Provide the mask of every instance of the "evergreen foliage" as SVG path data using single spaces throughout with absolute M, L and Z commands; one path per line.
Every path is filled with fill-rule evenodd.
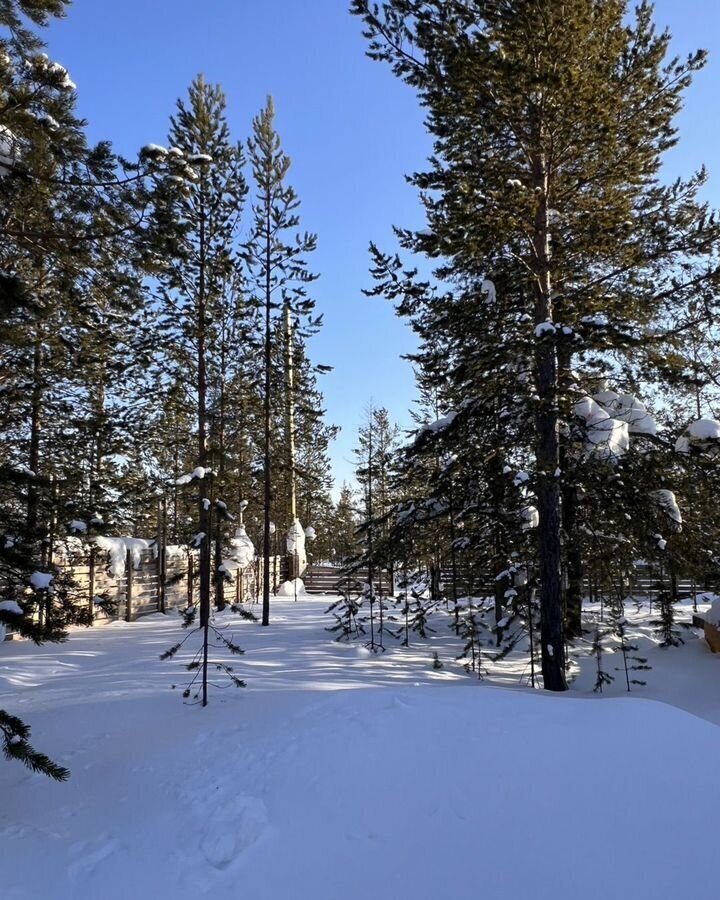
M 703 51 L 682 60 L 668 58 L 669 33 L 655 31 L 650 3 L 640 3 L 633 18 L 623 0 L 576 0 L 561 4 L 523 0 L 389 0 L 380 4 L 353 0 L 352 10 L 364 23 L 370 57 L 384 62 L 416 91 L 435 145 L 427 170 L 410 176 L 426 209 L 427 228 L 417 232 L 397 230 L 401 246 L 436 263 L 433 279 L 422 280 L 395 257 L 372 247 L 375 293 L 394 299 L 421 339 L 416 361 L 424 390 L 432 389 L 439 401 L 439 420 L 416 439 L 413 458 L 432 445 L 437 455 L 451 453 L 459 460 L 452 483 L 464 517 L 471 511 L 469 542 L 486 572 L 500 573 L 515 552 L 537 565 L 541 616 L 542 671 L 546 689 L 565 690 L 565 638 L 579 635 L 582 579 L 590 559 L 583 538 L 592 518 L 630 514 L 596 491 L 604 480 L 625 482 L 620 468 L 640 466 L 631 443 L 630 453 L 586 452 L 576 426 L 578 402 L 598 391 L 598 378 L 645 397 L 662 388 L 704 384 L 708 370 L 697 345 L 697 327 L 712 328 L 717 311 L 719 221 L 699 195 L 707 177 L 704 170 L 668 185 L 659 179 L 662 156 L 678 140 L 674 120 L 693 75 L 705 64 Z M 665 488 L 648 466 L 637 494 Z M 422 488 L 425 503 L 439 503 L 436 476 Z M 637 543 L 648 540 L 648 518 L 638 519 Z M 496 617 L 502 619 L 502 599 L 498 585 Z M 521 528 L 512 508 L 532 527 Z M 670 449 L 659 443 L 656 457 Z

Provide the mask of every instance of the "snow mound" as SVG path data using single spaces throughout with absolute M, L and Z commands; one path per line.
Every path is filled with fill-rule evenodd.
M 296 577 L 296 579 L 283 582 L 279 587 L 275 595 L 279 597 L 291 598 L 298 596 L 305 595 L 306 592 L 305 585 L 302 579 Z
M 698 602 L 704 602 L 711 601 L 711 606 L 703 615 L 703 620 L 717 628 L 720 628 L 720 596 L 712 594 L 698 596 Z

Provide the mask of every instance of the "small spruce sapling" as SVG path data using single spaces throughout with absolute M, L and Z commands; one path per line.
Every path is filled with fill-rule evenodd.
M 464 667 L 467 672 L 477 672 L 478 678 L 482 680 L 480 630 L 472 601 L 470 597 L 468 605 L 463 611 L 460 621 L 460 637 L 464 639 L 465 643 L 462 651 L 456 659 L 465 660 Z
M 361 592 L 356 588 L 354 590 L 350 579 L 348 579 L 344 590 L 339 599 L 330 605 L 326 610 L 326 614 L 332 614 L 335 619 L 335 624 L 326 628 L 328 632 L 336 635 L 335 641 L 348 641 L 365 633 L 364 625 L 360 613 L 362 602 Z

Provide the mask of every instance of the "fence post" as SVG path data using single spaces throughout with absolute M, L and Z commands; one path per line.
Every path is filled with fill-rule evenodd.
M 93 624 L 94 618 L 95 577 L 96 557 L 96 548 L 94 544 L 90 546 L 90 550 L 88 564 L 88 611 L 90 624 Z
M 166 613 L 166 548 L 164 544 L 160 544 L 156 561 L 157 565 L 157 576 L 158 580 L 157 591 L 157 602 L 159 612 Z
M 126 595 L 125 618 L 126 622 L 132 622 L 132 606 L 133 584 L 133 578 L 134 574 L 132 554 L 131 550 L 129 548 L 126 553 Z
M 188 560 L 187 583 L 188 581 L 187 590 L 187 605 L 188 607 L 193 605 L 193 579 L 194 575 L 193 570 L 193 556 L 191 551 L 188 551 Z

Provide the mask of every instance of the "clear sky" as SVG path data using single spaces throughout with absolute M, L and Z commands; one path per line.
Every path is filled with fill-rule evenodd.
M 79 112 L 88 119 L 91 140 L 110 139 L 118 150 L 130 156 L 144 143 L 165 141 L 169 115 L 197 72 L 223 85 L 228 98 L 230 123 L 237 140 L 245 137 L 268 92 L 275 96 L 278 129 L 292 161 L 291 180 L 302 201 L 303 226 L 319 234 L 314 269 L 322 275 L 314 290 L 326 323 L 309 350 L 314 361 L 335 366 L 334 372 L 322 380 L 329 420 L 343 430 L 331 453 L 338 482 L 352 477 L 352 449 L 363 409 L 369 401 L 388 407 L 394 420 L 406 425 L 415 390 L 410 365 L 399 357 L 413 348 L 413 336 L 384 300 L 364 298 L 361 288 L 370 286 L 367 246 L 371 239 L 386 249 L 394 249 L 391 225 L 421 226 L 422 215 L 414 190 L 405 183 L 404 174 L 421 168 L 431 146 L 413 92 L 397 81 L 386 66 L 367 60 L 359 21 L 347 13 L 348 0 L 74 0 L 68 18 L 50 26 L 49 54 L 68 68 L 79 89 Z M 685 174 L 705 161 L 712 175 L 708 198 L 720 207 L 720 3 L 715 0 L 657 0 L 655 21 L 673 31 L 675 51 L 681 56 L 701 46 L 711 51 L 710 65 L 697 77 L 681 118 L 681 144 L 667 159 L 668 176 Z

